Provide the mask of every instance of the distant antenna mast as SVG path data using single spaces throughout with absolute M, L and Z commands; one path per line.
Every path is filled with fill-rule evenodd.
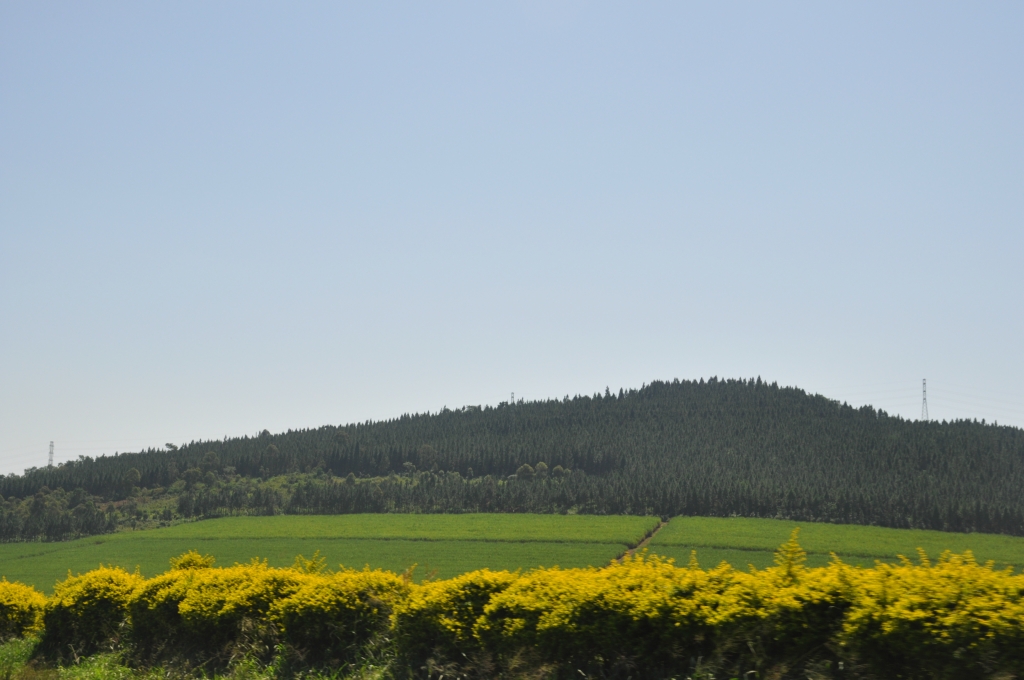
M 49 448 L 48 467 L 52 467 L 54 460 L 54 442 L 50 440 Z
M 921 421 L 928 421 L 929 419 L 927 400 L 926 379 L 922 379 L 922 404 Z

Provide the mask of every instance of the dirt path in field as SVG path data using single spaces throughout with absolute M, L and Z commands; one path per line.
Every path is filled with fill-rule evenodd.
M 634 555 L 637 551 L 645 549 L 651 540 L 663 527 L 667 525 L 668 521 L 660 521 L 658 525 L 653 528 L 634 548 L 628 549 L 622 554 L 613 560 L 616 562 L 622 562 L 626 556 Z

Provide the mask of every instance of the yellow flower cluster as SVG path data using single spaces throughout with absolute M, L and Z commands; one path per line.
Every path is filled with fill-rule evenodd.
M 836 564 L 830 570 L 843 572 L 850 585 L 848 592 L 850 607 L 844 619 L 841 640 L 852 651 L 883 666 L 896 667 L 907 665 L 948 673 L 950 667 L 999 667 L 1019 675 L 1024 671 L 1024 576 L 993 569 L 992 564 L 979 565 L 969 551 L 962 555 L 944 554 L 932 565 L 922 553 L 920 566 L 905 560 L 899 565 L 877 565 L 874 569 L 860 570 Z
M 802 664 L 821 668 L 841 662 L 890 677 L 980 677 L 1024 674 L 1024 576 L 977 564 L 970 553 L 876 567 L 868 569 L 846 565 L 836 559 L 827 567 L 808 569 L 795 536 L 778 551 L 774 568 L 739 572 L 725 564 L 702 570 L 693 558 L 686 567 L 655 556 L 640 555 L 603 568 L 535 570 L 523 573 L 476 571 L 450 579 L 416 585 L 391 572 L 363 570 L 326 571 L 321 559 L 298 559 L 292 568 L 278 569 L 258 561 L 215 569 L 212 559 L 192 552 L 174 560 L 172 570 L 150 579 L 106 566 L 60 583 L 49 600 L 21 584 L 0 583 L 0 615 L 8 635 L 33 631 L 44 611 L 44 639 L 52 648 L 89 653 L 129 631 L 140 658 L 226 658 L 238 644 L 262 640 L 264 650 L 289 649 L 307 662 L 334 664 L 355 658 L 367 642 L 384 633 L 413 668 L 455 666 L 485 659 L 492 669 L 525 663 L 608 674 L 617 664 L 649 677 L 690 672 L 696 658 L 733 674 Z
M 504 571 L 496 572 L 485 569 L 464 574 L 454 578 L 413 587 L 408 597 L 395 608 L 394 623 L 401 647 L 406 656 L 421 661 L 436 653 L 446 657 L 459 658 L 463 650 L 474 643 L 476 626 L 489 602 L 519 579 L 519 575 Z
M 313 657 L 337 647 L 355 647 L 388 626 L 393 605 L 407 597 L 410 586 L 404 579 L 390 572 L 346 569 L 333 573 L 322 573 L 322 561 L 297 559 L 295 567 L 285 569 L 273 568 L 258 560 L 225 568 L 211 568 L 212 560 L 204 561 L 188 555 L 175 562 L 175 568 L 140 584 L 129 599 L 130 619 L 137 648 L 143 656 L 155 657 L 216 655 L 230 650 L 247 630 L 256 637 L 272 635 Z
M 130 622 L 139 654 L 145 657 L 177 656 L 182 658 L 216 654 L 230 646 L 238 639 L 243 623 L 249 626 L 265 622 L 274 603 L 293 594 L 309 576 L 289 569 L 272 569 L 264 562 L 254 561 L 248 564 L 219 568 L 200 566 L 177 567 L 140 584 L 129 599 Z
M 361 571 L 345 570 L 330 574 L 309 576 L 301 586 L 290 595 L 275 602 L 269 612 L 269 619 L 279 630 L 283 641 L 293 649 L 301 650 L 307 662 L 331 662 L 354 659 L 362 646 L 375 635 L 388 629 L 394 608 L 409 597 L 411 586 L 408 581 L 391 572 L 365 569 Z
M 522 574 L 478 572 L 417 588 L 395 614 L 395 626 L 405 650 L 421 664 L 426 653 L 442 654 L 449 660 L 489 654 L 495 663 L 521 661 L 526 650 L 537 664 L 605 672 L 616 664 L 653 676 L 691 671 L 693 659 L 711 660 L 733 674 L 812 662 L 836 668 L 840 661 L 895 677 L 981 677 L 998 672 L 1024 674 L 1024 577 L 976 563 L 970 555 L 943 555 L 934 565 L 923 556 L 920 564 L 879 565 L 870 569 L 848 566 L 836 559 L 825 568 L 808 569 L 795 536 L 777 552 L 776 566 L 764 570 L 738 571 L 725 564 L 703 571 L 694 560 L 685 568 L 655 556 L 630 557 L 605 568 L 536 570 Z
M 121 568 L 101 566 L 97 569 L 77 576 L 71 576 L 56 585 L 53 595 L 48 599 L 44 608 L 42 647 L 51 654 L 61 658 L 83 656 L 93 653 L 109 642 L 119 639 L 127 611 L 128 602 L 135 590 L 144 580 L 138 573 L 130 573 Z
M 42 617 L 46 599 L 38 590 L 20 583 L 11 583 L 4 578 L 0 583 L 0 641 L 15 637 L 38 633 L 42 628 Z

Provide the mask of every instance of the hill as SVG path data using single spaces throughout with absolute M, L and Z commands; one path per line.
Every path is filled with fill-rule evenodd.
M 518 512 L 604 514 L 741 516 L 955 531 L 1024 534 L 1024 430 L 970 421 L 912 422 L 866 406 L 856 409 L 825 397 L 756 380 L 714 380 L 655 382 L 639 389 L 556 400 L 511 403 L 397 417 L 391 420 L 190 443 L 179 448 L 88 458 L 0 479 L 0 538 L 64 538 L 106 531 L 128 524 L 151 526 L 180 518 L 237 514 L 325 514 L 367 512 Z

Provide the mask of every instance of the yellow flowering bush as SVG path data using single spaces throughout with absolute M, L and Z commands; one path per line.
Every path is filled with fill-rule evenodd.
M 143 660 L 215 661 L 225 661 L 242 653 L 269 658 L 279 640 L 287 644 L 290 652 L 306 663 L 349 660 L 372 636 L 388 630 L 393 606 L 407 597 L 411 586 L 398 575 L 380 570 L 325 572 L 323 560 L 316 555 L 312 560 L 298 558 L 292 568 L 279 569 L 258 561 L 215 569 L 211 559 L 188 553 L 172 561 L 172 570 L 143 582 L 133 595 L 130 607 L 136 655 Z
M 474 632 L 474 628 L 492 597 L 508 588 L 520 576 L 509 572 L 484 569 L 464 574 L 448 580 L 432 582 L 412 587 L 406 600 L 397 606 L 393 618 L 394 631 L 399 647 L 399 651 L 407 662 L 416 666 L 432 658 L 442 663 L 450 659 L 458 661 L 479 651 L 480 647 Z
M 212 567 L 216 561 L 212 556 L 206 555 L 202 555 L 194 550 L 190 550 L 180 556 L 169 559 L 172 571 L 186 571 L 184 570 L 207 568 Z
M 332 574 L 317 574 L 303 582 L 294 593 L 276 601 L 270 606 L 269 619 L 278 626 L 282 640 L 307 663 L 315 663 L 351 661 L 370 639 L 388 629 L 393 608 L 408 597 L 411 585 L 406 580 L 391 572 L 365 569 L 360 571 L 348 569 Z
M 537 655 L 539 661 L 585 667 L 597 665 L 633 664 L 640 658 L 649 668 L 672 666 L 671 658 L 706 655 L 712 628 L 707 619 L 727 601 L 720 596 L 733 587 L 734 572 L 727 566 L 711 572 L 676 568 L 671 562 L 655 558 L 627 557 L 622 564 L 600 569 L 548 569 L 529 572 L 489 599 L 473 627 L 473 634 L 481 645 L 507 660 L 520 656 L 527 650 Z
M 130 573 L 121 568 L 101 566 L 97 569 L 77 576 L 71 576 L 56 585 L 53 595 L 45 603 L 43 618 L 44 631 L 40 647 L 45 654 L 61 659 L 70 659 L 91 654 L 109 645 L 116 645 L 121 638 L 121 632 L 128 614 L 128 605 L 134 590 L 144 581 L 138 573 Z
M 140 584 L 130 603 L 132 630 L 137 654 L 143 658 L 187 658 L 194 662 L 201 658 L 230 657 L 244 636 L 259 638 L 264 632 L 259 627 L 267 623 L 270 610 L 275 603 L 296 593 L 302 585 L 317 577 L 290 569 L 276 569 L 254 559 L 252 563 L 224 568 L 214 568 L 189 561 L 188 566 L 173 569 Z
M 413 676 L 548 677 L 695 677 L 712 673 L 724 677 L 813 677 L 937 679 L 1024 677 L 1024 576 L 978 564 L 970 553 L 896 564 L 864 569 L 833 560 L 827 567 L 810 569 L 794 535 L 777 553 L 775 567 L 740 572 L 725 564 L 709 569 L 642 554 L 602 568 L 533 570 L 526 573 L 482 570 L 419 586 L 394 573 L 370 569 L 327 572 L 322 558 L 298 559 L 293 567 L 279 570 L 259 561 L 215 569 L 212 558 L 190 552 L 172 561 L 172 570 L 148 580 L 120 569 L 105 567 L 62 581 L 49 600 L 27 586 L 0 581 L 0 622 L 7 637 L 37 630 L 41 611 L 44 626 L 42 651 L 61 658 L 76 658 L 118 643 L 129 624 L 136 661 L 181 661 L 213 669 L 240 655 L 268 662 L 281 650 L 295 667 L 357 663 L 368 650 L 390 644 Z
M 746 622 L 719 627 L 716 655 L 720 657 L 730 656 L 744 668 L 758 669 L 815 654 L 819 659 L 833 663 L 838 660 L 829 642 L 841 629 L 845 614 L 850 608 L 856 579 L 853 570 L 836 559 L 826 568 L 809 569 L 805 567 L 806 555 L 797 542 L 795 533 L 777 552 L 774 567 L 745 574 L 745 580 L 752 617 Z
M 961 678 L 1003 674 L 1007 677 L 1024 675 L 1024 576 L 993 569 L 991 564 L 978 565 L 971 552 L 962 555 L 944 554 L 933 566 L 923 554 L 920 566 L 906 561 L 897 565 L 878 564 L 874 569 L 857 570 L 852 606 L 844 620 L 841 643 L 851 655 L 873 668 L 886 671 L 892 677 Z
M 46 601 L 45 596 L 33 587 L 18 583 L 8 582 L 5 578 L 0 581 L 0 642 L 27 634 L 34 634 L 41 631 L 43 611 Z
M 839 625 L 842 609 L 834 605 L 843 597 L 836 578 L 799 580 L 810 571 L 786 561 L 776 568 L 756 573 L 738 572 L 726 564 L 704 571 L 694 562 L 684 568 L 656 556 L 638 555 L 606 568 L 537 570 L 526 574 L 489 600 L 472 631 L 481 646 L 497 653 L 500 661 L 520 661 L 528 650 L 542 664 L 567 666 L 596 674 L 635 673 L 655 677 L 688 670 L 693 659 L 728 659 L 743 672 L 757 669 L 766 656 L 795 657 L 822 644 Z
M 976 564 L 970 555 L 946 555 L 936 564 L 879 565 L 871 570 L 845 565 L 836 559 L 825 568 L 808 569 L 795 536 L 779 550 L 774 568 L 739 572 L 724 564 L 705 571 L 693 561 L 685 568 L 655 556 L 638 555 L 604 568 L 535 570 L 524 574 L 477 572 L 416 588 L 395 616 L 399 645 L 408 645 L 411 659 L 434 657 L 435 667 L 453 670 L 442 663 L 464 658 L 463 672 L 483 655 L 492 660 L 492 673 L 530 667 L 557 676 L 573 677 L 582 671 L 598 676 L 664 677 L 695 672 L 698 664 L 731 677 L 753 672 L 782 677 L 800 667 L 825 678 L 842 666 L 846 677 L 928 678 L 1017 677 L 1024 674 L 1024 577 Z

